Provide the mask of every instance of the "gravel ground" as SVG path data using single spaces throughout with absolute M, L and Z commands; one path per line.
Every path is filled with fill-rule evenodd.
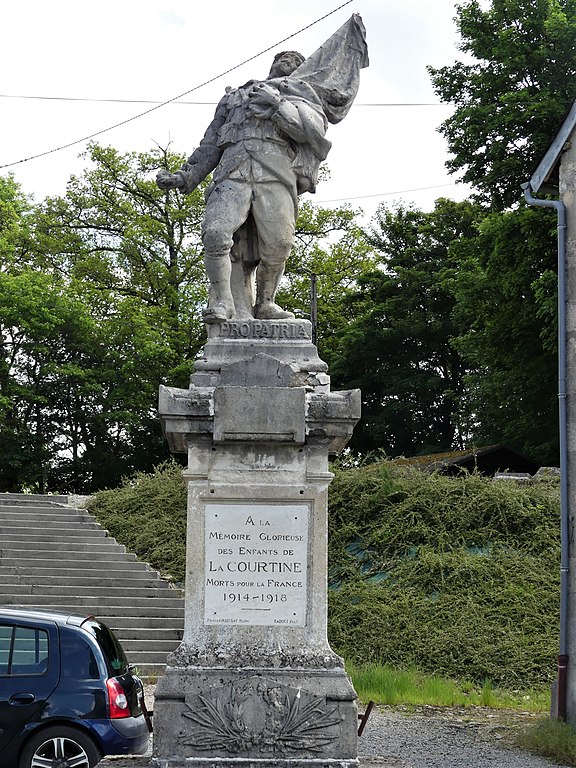
M 538 757 L 512 747 L 511 742 L 515 732 L 537 716 L 529 713 L 508 712 L 479 708 L 470 709 L 458 708 L 454 709 L 423 707 L 417 709 L 378 707 L 373 710 L 358 745 L 361 768 L 553 768 L 568 768 L 567 766 Z M 102 768 L 149 768 L 152 751 L 151 747 L 146 755 L 139 757 L 107 757 L 98 765 Z M 149 709 L 153 704 L 153 687 L 146 691 Z
M 526 723 L 534 719 L 534 715 L 481 709 L 449 709 L 425 707 L 410 711 L 395 708 L 379 707 L 370 717 L 359 743 L 360 761 L 362 768 L 430 768 L 550 768 L 554 766 L 565 766 L 514 748 L 510 745 L 514 733 Z

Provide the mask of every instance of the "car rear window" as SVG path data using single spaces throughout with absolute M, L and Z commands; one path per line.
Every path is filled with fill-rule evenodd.
M 102 651 L 111 674 L 115 676 L 122 674 L 128 669 L 129 664 L 123 649 L 118 640 L 106 625 L 94 619 L 88 619 L 82 623 L 82 627 L 89 630 L 96 639 Z
M 63 677 L 72 677 L 76 680 L 94 680 L 99 679 L 100 675 L 97 662 L 91 647 L 78 630 L 72 630 L 65 627 L 61 629 L 60 643 L 61 645 L 62 667 L 62 673 Z
M 42 675 L 46 673 L 48 668 L 49 649 L 48 642 L 48 633 L 43 629 L 18 626 L 0 625 L 0 675 Z

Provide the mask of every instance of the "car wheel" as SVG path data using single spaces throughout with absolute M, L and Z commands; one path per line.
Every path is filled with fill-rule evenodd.
M 101 758 L 99 751 L 92 739 L 81 731 L 67 726 L 53 726 L 33 735 L 26 744 L 20 759 L 19 768 L 73 768 L 93 768 Z

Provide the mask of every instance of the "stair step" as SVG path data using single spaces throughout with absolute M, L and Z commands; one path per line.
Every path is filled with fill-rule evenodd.
M 48 567 L 22 566 L 22 564 L 12 566 L 0 565 L 0 583 L 3 579 L 7 582 L 16 579 L 17 583 L 56 583 L 56 579 L 64 580 L 65 583 L 76 583 L 80 584 L 90 580 L 101 582 L 105 580 L 117 581 L 118 585 L 122 584 L 138 586 L 138 582 L 148 581 L 159 586 L 164 585 L 169 588 L 171 583 L 160 579 L 159 573 L 150 568 L 120 568 L 121 563 L 116 562 L 110 563 L 110 567 L 100 569 L 80 568 L 73 561 L 68 568 L 60 562 L 60 566 Z M 130 561 L 125 565 L 145 565 L 142 563 L 136 563 Z M 0 562 L 4 562 L 3 558 Z
M 124 570 L 132 573 L 141 572 L 146 572 L 150 570 L 148 564 L 141 561 L 137 561 L 135 556 L 131 553 L 94 553 L 90 559 L 73 559 L 69 557 L 62 557 L 60 552 L 53 554 L 45 550 L 35 551 L 21 551 L 8 555 L 3 551 L 0 542 L 0 566 L 29 570 L 35 568 L 57 568 L 93 570 L 97 562 L 99 573 L 109 570 Z
M 56 587 L 60 586 L 68 588 L 72 585 L 77 588 L 77 592 L 96 587 L 111 589 L 115 588 L 122 589 L 124 594 L 132 594 L 134 590 L 143 589 L 147 590 L 158 589 L 165 593 L 175 591 L 169 583 L 161 579 L 151 571 L 143 573 L 141 578 L 128 578 L 124 572 L 106 572 L 100 575 L 85 576 L 83 571 L 70 572 L 60 575 L 56 573 L 48 575 L 34 575 L 27 572 L 18 574 L 9 573 L 0 566 L 0 593 L 14 586 L 23 587 Z M 94 570 L 88 572 L 94 575 Z
M 114 539 L 108 535 L 108 532 L 100 528 L 70 528 L 64 529 L 60 528 L 50 529 L 28 529 L 21 527 L 15 527 L 11 528 L 0 525 L 0 541 L 3 545 L 15 542 L 65 542 L 70 541 L 74 544 L 85 539 L 85 543 L 93 543 L 97 540 L 106 538 L 116 543 Z
M 0 504 L 0 515 L 6 517 L 10 515 L 16 518 L 27 518 L 32 515 L 32 519 L 36 518 L 44 520 L 49 520 L 53 517 L 56 519 L 72 519 L 82 517 L 91 517 L 94 519 L 87 510 L 80 510 L 74 507 L 58 506 L 46 506 L 40 505 L 36 506 L 18 505 L 11 506 L 4 504 Z
M 2 603 L 5 607 L 41 608 L 47 610 L 78 612 L 82 613 L 87 612 L 94 615 L 121 616 L 139 616 L 143 613 L 152 616 L 161 616 L 174 617 L 183 616 L 184 612 L 183 600 L 179 598 L 115 598 L 111 601 L 104 598 L 85 596 L 72 597 L 67 596 L 60 599 L 53 595 L 21 595 L 17 596 L 3 596 Z
M 30 504 L 41 504 L 45 505 L 60 504 L 68 505 L 68 496 L 62 495 L 27 494 L 0 493 L 0 504 L 10 504 L 26 506 Z
M 130 652 L 126 654 L 130 663 L 135 664 L 157 663 L 165 665 L 168 654 L 175 650 L 177 646 L 172 649 L 164 651 L 166 652 L 148 651 L 139 651 L 138 653 Z
M 22 581 L 8 583 L 0 582 L 0 597 L 8 595 L 57 595 L 58 597 L 73 596 L 80 594 L 92 597 L 122 597 L 151 599 L 176 597 L 181 599 L 181 594 L 178 590 L 152 582 L 147 584 L 137 586 L 103 585 L 102 580 L 85 585 L 75 584 L 62 584 L 61 579 L 54 584 L 48 584 L 43 581 L 37 581 L 33 583 L 26 583 Z
M 118 619 L 116 619 L 116 624 L 113 630 L 124 646 L 126 643 L 131 642 L 136 637 L 143 641 L 154 641 L 156 640 L 170 642 L 177 644 L 182 640 L 183 632 L 183 627 L 170 629 L 165 627 L 160 628 L 138 627 L 125 628 L 119 627 L 117 623 Z
M 81 521 L 96 523 L 95 518 L 86 511 L 69 508 L 56 507 L 52 509 L 43 507 L 35 508 L 20 507 L 12 509 L 5 506 L 0 506 L 0 521 L 32 521 L 41 522 L 47 524 L 54 522 L 68 522 Z
M 89 543 L 81 542 L 75 543 L 73 548 L 68 545 L 63 541 L 58 541 L 51 543 L 49 548 L 43 549 L 39 549 L 37 543 L 23 540 L 15 541 L 11 541 L 5 544 L 3 540 L 0 544 L 2 555 L 14 556 L 18 557 L 21 555 L 13 553 L 32 552 L 42 553 L 44 557 L 49 556 L 58 557 L 59 552 L 65 552 L 71 550 L 76 553 L 85 553 L 86 556 L 92 556 L 92 554 L 105 553 L 112 554 L 114 548 L 120 556 L 126 552 L 126 547 L 117 543 L 113 538 L 106 538 L 99 542 Z
M 98 614 L 97 618 L 117 631 L 130 632 L 132 637 L 136 633 L 150 631 L 170 632 L 177 631 L 183 634 L 183 616 L 181 612 L 177 615 L 169 616 L 152 616 L 149 612 L 140 616 L 127 616 L 121 613 L 118 615 L 111 615 L 106 611 L 102 611 Z
M 73 613 L 85 616 L 94 615 L 113 629 L 121 641 L 130 661 L 144 678 L 153 679 L 164 673 L 167 657 L 182 641 L 184 625 L 184 602 L 181 591 L 175 588 L 147 564 L 139 561 L 101 527 L 90 513 L 67 505 L 67 497 L 18 497 L 0 494 L 0 603 L 7 606 Z
M 30 530 L 47 531 L 57 531 L 61 529 L 68 530 L 105 530 L 92 518 L 75 518 L 69 517 L 56 519 L 52 518 L 43 520 L 26 517 L 17 517 L 14 515 L 3 515 L 0 511 L 0 528 L 9 532 L 13 529 L 20 529 L 28 534 Z
M 174 639 L 148 640 L 138 639 L 126 639 L 122 640 L 122 646 L 127 654 L 134 652 L 166 654 L 171 652 L 179 645 L 179 641 Z

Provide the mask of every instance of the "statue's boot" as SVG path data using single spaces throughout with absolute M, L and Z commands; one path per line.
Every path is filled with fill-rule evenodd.
M 279 284 L 284 271 L 284 265 L 276 266 L 260 262 L 257 270 L 256 281 L 256 302 L 254 314 L 256 318 L 269 320 L 282 319 L 292 319 L 296 316 L 293 313 L 283 309 L 278 305 L 274 301 Z
M 220 323 L 234 317 L 234 301 L 230 287 L 231 265 L 229 254 L 213 253 L 206 252 L 204 258 L 206 270 L 210 284 L 209 306 L 203 311 L 203 319 L 205 323 Z

